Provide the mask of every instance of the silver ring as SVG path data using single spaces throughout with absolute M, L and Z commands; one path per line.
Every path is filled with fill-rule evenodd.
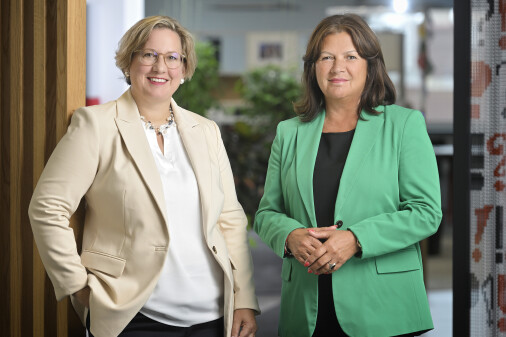
M 329 263 L 329 269 L 332 270 L 335 268 L 336 264 L 337 263 Z

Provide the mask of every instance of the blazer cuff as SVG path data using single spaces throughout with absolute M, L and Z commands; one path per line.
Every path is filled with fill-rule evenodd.
M 88 281 L 87 274 L 84 274 L 84 277 L 81 278 L 75 282 L 71 285 L 63 286 L 59 286 L 55 285 L 54 288 L 57 301 L 59 301 L 63 299 L 67 296 L 69 296 L 80 290 L 84 288 L 88 285 Z
M 234 298 L 234 310 L 239 309 L 249 309 L 254 310 L 256 315 L 258 315 L 261 313 L 258 302 L 257 298 L 254 293 L 255 292 L 246 292 L 243 291 L 235 293 Z
M 358 249 L 357 253 L 355 253 L 354 257 L 361 258 L 362 256 L 362 246 L 358 238 L 353 231 L 349 228 L 347 230 L 351 232 L 353 235 L 355 239 Z

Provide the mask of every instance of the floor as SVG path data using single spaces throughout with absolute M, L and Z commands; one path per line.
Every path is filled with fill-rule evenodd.
M 448 337 L 452 336 L 452 239 L 451 228 L 442 228 L 439 246 L 439 253 L 428 257 L 425 262 L 425 268 L 427 277 L 426 284 L 435 329 L 423 336 L 430 337 Z M 255 243 L 252 252 L 255 269 L 254 277 L 260 306 L 262 313 L 257 319 L 259 329 L 257 333 L 257 337 L 276 337 L 279 314 L 281 279 L 281 259 L 274 254 L 259 238 L 255 233 L 251 232 L 251 238 Z
M 426 285 L 428 293 L 428 297 L 435 329 L 423 336 L 430 337 L 448 337 L 452 336 L 452 300 L 453 296 L 452 291 L 452 235 L 451 228 L 442 228 L 443 232 L 440 241 L 440 253 L 436 255 L 430 255 L 426 262 L 426 266 L 427 276 Z

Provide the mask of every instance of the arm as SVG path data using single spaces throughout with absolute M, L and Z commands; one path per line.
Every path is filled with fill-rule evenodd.
M 241 206 L 237 199 L 233 177 L 230 165 L 218 127 L 214 124 L 217 139 L 218 157 L 220 167 L 221 181 L 223 187 L 224 197 L 224 202 L 221 214 L 218 220 L 221 230 L 224 236 L 230 257 L 234 264 L 235 269 L 233 269 L 234 283 L 235 309 L 251 309 L 259 313 L 260 312 L 255 293 L 253 281 L 253 266 L 249 248 L 249 244 L 247 236 L 247 219 Z M 254 315 L 246 315 L 250 318 L 252 317 L 254 323 Z
M 367 258 L 393 252 L 412 245 L 434 233 L 440 224 L 441 216 L 439 181 L 437 167 L 433 147 L 427 134 L 423 117 L 418 111 L 408 116 L 403 129 L 399 150 L 398 174 L 399 186 L 399 203 L 398 210 L 394 212 L 386 212 L 365 219 L 349 226 L 348 230 L 326 231 L 315 229 L 309 233 L 316 238 L 326 240 L 323 246 L 315 251 L 306 261 L 312 272 L 320 273 L 336 271 L 348 260 L 359 252 L 358 257 Z M 336 263 L 335 267 L 330 271 L 329 264 Z
M 98 125 L 93 116 L 87 109 L 83 108 L 75 112 L 67 132 L 55 148 L 37 184 L 29 206 L 29 216 L 38 250 L 47 272 L 53 284 L 57 299 L 59 300 L 86 287 L 87 283 L 87 273 L 78 254 L 73 231 L 69 226 L 69 219 L 79 205 L 82 198 L 92 183 L 98 166 Z
M 399 204 L 397 212 L 385 213 L 365 219 L 352 225 L 348 228 L 356 236 L 362 247 L 362 258 L 366 258 L 380 255 L 399 250 L 414 244 L 436 232 L 442 217 L 438 171 L 434 151 L 426 130 L 425 121 L 420 112 L 413 112 L 407 117 L 403 130 L 399 148 L 398 176 L 399 190 Z
M 265 243 L 280 257 L 285 257 L 285 243 L 296 259 L 303 264 L 305 259 L 310 255 L 313 250 L 322 244 L 318 241 L 310 236 L 305 226 L 298 221 L 286 214 L 282 183 L 282 151 L 283 133 L 279 125 L 277 133 L 272 145 L 264 189 L 264 193 L 255 216 L 254 229 Z

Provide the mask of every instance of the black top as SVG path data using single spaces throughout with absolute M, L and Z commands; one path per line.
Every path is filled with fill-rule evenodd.
M 334 226 L 334 210 L 340 181 L 344 166 L 351 144 L 355 130 L 350 131 L 337 133 L 322 133 L 314 169 L 313 178 L 313 188 L 315 212 L 318 227 Z
M 313 189 L 315 212 L 318 227 L 334 226 L 334 213 L 336 200 L 340 181 L 346 160 L 351 144 L 355 130 L 337 133 L 322 133 L 314 169 L 313 178 Z M 344 334 L 340 328 L 335 312 L 332 291 L 332 274 L 323 275 L 319 275 L 318 286 L 318 314 L 316 327 L 314 336 L 343 336 Z

